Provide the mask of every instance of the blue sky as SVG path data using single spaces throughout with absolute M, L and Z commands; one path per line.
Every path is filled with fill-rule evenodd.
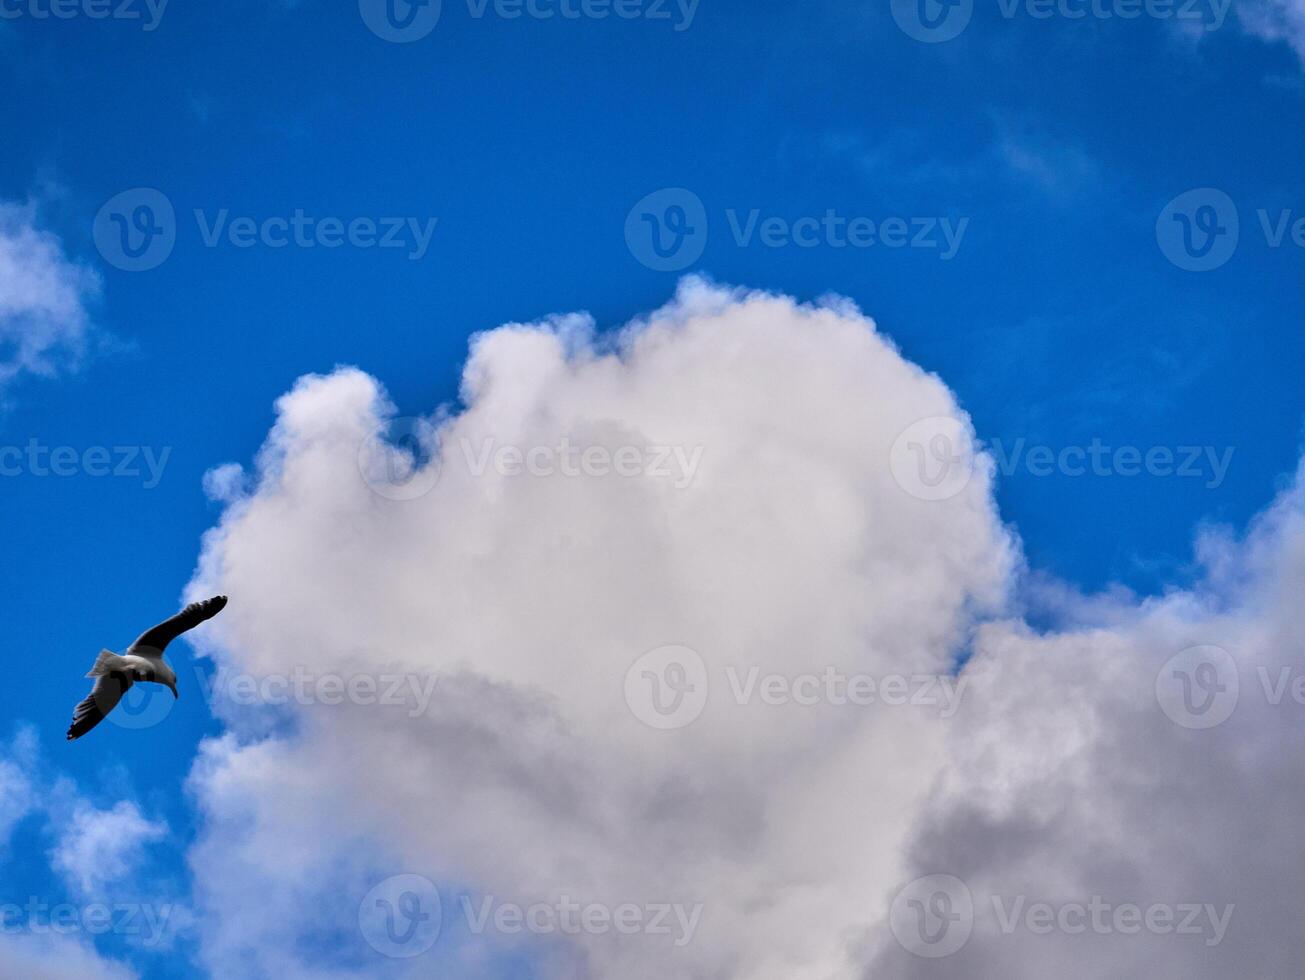
M 996 481 L 1000 514 L 1019 534 L 1030 565 L 1093 593 L 1118 583 L 1146 596 L 1191 581 L 1193 533 L 1205 523 L 1242 527 L 1284 486 L 1298 459 L 1305 417 L 1304 251 L 1287 230 L 1276 248 L 1262 226 L 1305 216 L 1305 73 L 1291 44 L 1253 29 L 1252 8 L 1230 10 L 1216 31 L 1156 19 L 1037 17 L 980 0 L 961 35 L 942 44 L 908 37 L 886 3 L 701 1 L 692 13 L 668 3 L 667 19 L 507 18 L 446 0 L 437 27 L 412 43 L 389 43 L 370 31 L 353 3 L 168 4 L 153 31 L 130 19 L 36 18 L 28 1 L 0 0 L 15 15 L 0 22 L 0 200 L 29 207 L 32 225 L 57 237 L 68 262 L 95 271 L 79 356 L 52 347 L 50 376 L 22 370 L 3 387 L 2 446 L 138 447 L 165 461 L 155 486 L 141 455 L 138 476 L 42 475 L 27 465 L 0 479 L 7 560 L 0 568 L 11 654 L 23 657 L 0 702 L 11 735 L 33 727 L 45 762 L 103 808 L 127 795 L 174 831 L 145 878 L 183 898 L 189 886 L 184 855 L 198 818 L 183 785 L 201 739 L 223 731 L 197 694 L 185 644 L 173 650 L 186 692 L 154 739 L 111 725 L 69 747 L 61 736 L 93 657 L 175 610 L 219 507 L 202 490 L 205 471 L 231 460 L 249 465 L 275 418 L 273 404 L 302 375 L 354 364 L 382 381 L 403 415 L 455 401 L 470 335 L 497 325 L 582 309 L 610 327 L 664 304 L 684 272 L 814 300 L 831 293 L 849 297 L 914 361 L 945 378 L 984 441 L 1006 453 L 1093 445 L 1200 450 L 1193 475 L 1037 475 L 1016 460 Z M 157 267 L 130 273 L 96 247 L 96 213 L 117 194 L 153 187 L 175 208 L 175 248 Z M 205 244 L 215 220 L 292 218 L 297 211 L 315 219 L 402 218 L 398 248 Z M 1240 222 L 1237 249 L 1216 268 L 1195 272 L 1168 256 L 1156 222 L 1176 196 L 1203 187 L 1223 192 Z M 664 187 L 684 189 L 662 203 L 700 202 L 707 230 L 700 259 L 669 270 L 647 267 L 625 229 L 635 203 Z M 755 219 L 895 218 L 930 242 L 963 227 L 956 247 L 837 246 L 817 230 L 810 247 L 735 232 Z M 4 894 L 62 896 L 67 884 L 49 865 L 54 820 L 23 819 L 3 855 Z M 155 978 L 203 975 L 187 956 L 157 957 L 107 935 L 98 946 Z M 412 237 L 435 220 L 427 248 Z

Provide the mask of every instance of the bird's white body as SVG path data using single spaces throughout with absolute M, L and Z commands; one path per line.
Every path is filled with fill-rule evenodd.
M 176 676 L 174 671 L 163 659 L 162 651 L 155 653 L 147 650 L 139 653 L 129 652 L 123 655 L 118 655 L 106 650 L 100 653 L 92 669 L 86 676 L 92 678 L 114 675 L 124 675 L 128 682 L 155 682 L 170 688 L 175 694 Z
M 170 687 L 176 684 L 176 676 L 173 670 L 163 659 L 161 653 L 157 658 L 139 654 L 127 654 L 120 658 L 125 668 L 132 673 L 133 679 L 139 681 L 154 681 Z

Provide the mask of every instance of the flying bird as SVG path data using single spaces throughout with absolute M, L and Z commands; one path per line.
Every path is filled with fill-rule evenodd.
M 136 682 L 151 682 L 165 685 L 178 697 L 174 670 L 163 659 L 163 652 L 172 640 L 218 614 L 228 604 L 227 596 L 216 596 L 201 602 L 189 604 L 179 613 L 141 634 L 122 656 L 102 649 L 87 677 L 96 679 L 91 693 L 77 705 L 66 737 L 68 741 L 77 740 L 99 724 L 117 705 L 128 689 Z

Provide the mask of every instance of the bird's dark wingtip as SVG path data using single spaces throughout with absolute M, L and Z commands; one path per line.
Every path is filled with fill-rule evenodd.
M 217 595 L 189 604 L 183 611 L 182 615 L 189 615 L 197 618 L 199 622 L 203 622 L 214 617 L 224 609 L 228 602 L 228 597 L 224 595 Z

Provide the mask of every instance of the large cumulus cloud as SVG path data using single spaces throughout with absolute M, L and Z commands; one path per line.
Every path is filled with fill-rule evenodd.
M 236 597 L 204 641 L 222 676 L 250 674 L 262 698 L 296 675 L 410 679 L 401 705 L 317 693 L 264 709 L 218 697 L 228 734 L 205 745 L 191 783 L 204 823 L 192 856 L 206 965 L 215 976 L 342 977 L 385 975 L 544 976 L 729 978 L 1103 975 L 1277 976 L 1303 960 L 1291 924 L 1299 773 L 1289 748 L 1297 715 L 1259 693 L 1259 666 L 1273 679 L 1298 664 L 1297 605 L 1305 553 L 1300 490 L 1286 491 L 1244 540 L 1210 534 L 1199 548 L 1208 573 L 1200 587 L 1144 602 L 1059 595 L 1056 630 L 1031 628 L 1010 604 L 1022 559 L 995 506 L 991 466 L 946 384 L 904 360 L 868 319 L 842 301 L 812 306 L 687 280 L 668 307 L 611 335 L 579 316 L 496 329 L 473 341 L 459 407 L 398 424 L 379 382 L 352 368 L 302 380 L 278 405 L 278 419 L 250 473 L 223 466 L 208 483 L 227 505 L 206 541 L 192 591 Z M 701 913 L 685 942 L 647 930 L 473 930 L 466 911 L 494 904 L 675 905 Z M 964 686 L 957 711 L 927 704 L 774 703 L 734 688 L 766 676 L 939 678 Z M 443 933 L 420 958 L 386 958 L 366 940 L 369 888 L 396 873 L 428 877 L 443 894 Z M 1070 905 L 1210 906 L 1221 931 L 1176 935 L 1174 929 L 1033 931 L 1020 916 L 1032 904 L 1058 913 Z M 937 912 L 953 883 L 966 892 L 965 941 L 943 958 L 910 937 L 911 915 Z M 1226 721 L 1201 728 L 1171 698 L 1179 676 L 1226 688 L 1233 671 L 1243 694 Z M 633 450 L 631 474 L 561 471 L 547 447 L 596 447 L 599 461 Z M 638 699 L 644 682 L 693 689 L 694 711 L 666 725 Z M 959 466 L 942 481 L 911 477 L 911 464 Z M 389 429 L 414 455 L 387 453 L 375 434 Z M 665 674 L 668 646 L 689 674 Z M 670 469 L 641 466 L 664 448 Z
M 311 671 L 437 674 L 439 687 L 425 713 L 348 704 L 299 706 L 293 731 L 253 738 L 254 722 L 233 714 L 234 735 L 209 747 L 194 783 L 210 824 L 194 859 L 211 923 L 211 966 L 298 973 L 286 941 L 317 927 L 301 911 L 326 904 L 351 917 L 376 868 L 414 872 L 494 901 L 703 906 L 693 942 L 608 934 L 534 940 L 529 955 L 555 961 L 560 975 L 790 977 L 847 975 L 873 904 L 900 872 L 898 851 L 942 757 L 940 713 L 926 707 L 738 704 L 729 681 L 746 673 L 948 674 L 975 610 L 1002 603 L 1013 554 L 992 502 L 987 468 L 945 503 L 907 495 L 883 464 L 898 433 L 918 418 L 961 415 L 944 384 L 902 359 L 869 321 L 847 306 L 802 307 L 784 298 L 728 292 L 691 279 L 669 307 L 601 342 L 583 317 L 504 327 L 476 338 L 464 375 L 463 410 L 437 418 L 440 479 L 415 499 L 390 499 L 360 475 L 360 448 L 393 411 L 376 382 L 354 369 L 304 380 L 284 399 L 248 494 L 235 500 L 207 540 L 195 592 L 220 590 L 237 596 L 214 632 L 219 663 L 261 677 Z M 654 730 L 638 718 L 623 695 L 627 671 L 646 650 L 684 644 L 703 658 L 711 693 L 699 719 L 679 730 Z M 665 477 L 648 453 L 642 475 L 518 475 L 494 465 L 476 473 L 486 443 L 493 447 L 673 447 L 700 461 L 690 481 L 672 452 Z M 429 956 L 470 956 L 507 938 L 461 942 L 454 925 Z M 285 894 L 287 907 L 269 915 L 265 902 Z

